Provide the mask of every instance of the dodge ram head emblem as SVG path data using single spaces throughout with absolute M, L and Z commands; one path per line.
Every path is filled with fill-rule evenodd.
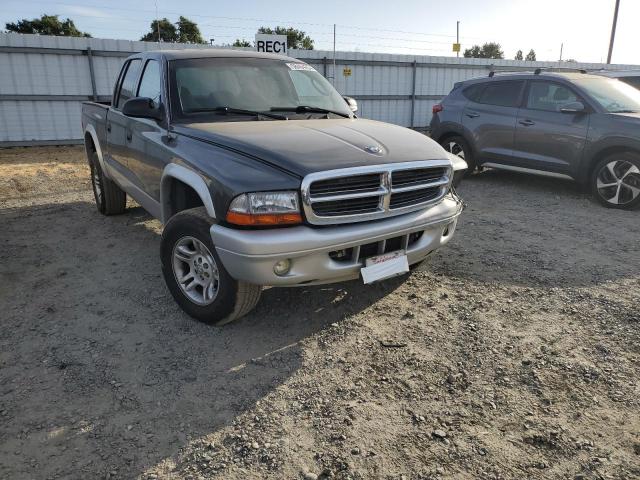
M 382 153 L 382 148 L 376 145 L 365 146 L 364 149 L 365 151 L 372 154 L 378 154 Z

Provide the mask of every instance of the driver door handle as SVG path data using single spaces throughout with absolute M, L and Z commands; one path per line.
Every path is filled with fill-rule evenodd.
M 535 122 L 531 120 L 527 119 L 523 120 L 520 120 L 519 123 L 524 126 L 531 126 L 535 124 Z

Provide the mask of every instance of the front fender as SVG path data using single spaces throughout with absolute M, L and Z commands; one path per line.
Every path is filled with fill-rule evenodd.
M 172 211 L 170 203 L 171 199 L 170 185 L 172 179 L 178 180 L 191 187 L 199 196 L 208 214 L 211 218 L 216 219 L 216 213 L 210 191 L 202 177 L 194 171 L 184 166 L 175 164 L 169 164 L 164 168 L 161 180 L 160 196 L 162 220 L 163 224 L 167 222 Z

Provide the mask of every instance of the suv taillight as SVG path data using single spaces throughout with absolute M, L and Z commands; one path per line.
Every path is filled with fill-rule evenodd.
M 432 108 L 432 113 L 435 114 L 440 112 L 443 110 L 443 106 L 440 104 L 434 104 Z

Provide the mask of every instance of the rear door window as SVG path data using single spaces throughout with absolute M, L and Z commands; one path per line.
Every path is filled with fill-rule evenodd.
M 562 106 L 579 100 L 577 96 L 572 90 L 565 86 L 557 83 L 546 81 L 532 81 L 529 85 L 526 106 L 527 109 L 539 110 L 553 112 L 560 112 Z
M 516 107 L 520 105 L 521 94 L 524 85 L 524 81 L 501 81 L 502 82 L 489 82 L 481 93 L 477 102 L 483 104 L 493 105 L 507 107 Z
M 478 84 L 472 85 L 464 89 L 462 93 L 468 99 L 477 103 L 483 91 L 486 84 L 482 83 Z
M 134 94 L 141 64 L 141 59 L 134 59 L 129 62 L 123 79 L 117 99 L 116 109 L 121 109 L 123 104 L 128 100 L 134 96 Z

